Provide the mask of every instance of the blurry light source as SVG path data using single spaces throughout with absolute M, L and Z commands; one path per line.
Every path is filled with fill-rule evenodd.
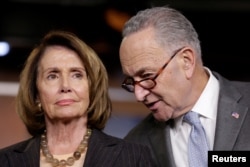
M 6 42 L 0 41 L 0 57 L 5 56 L 9 53 L 10 47 L 8 43 Z
M 115 30 L 119 32 L 121 32 L 123 27 L 125 23 L 131 16 L 128 14 L 124 12 L 114 9 L 110 8 L 111 9 L 107 9 L 105 13 L 105 17 L 107 24 Z

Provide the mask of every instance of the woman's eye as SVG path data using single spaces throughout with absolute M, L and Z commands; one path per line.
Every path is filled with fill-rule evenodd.
M 80 73 L 76 73 L 72 76 L 75 78 L 79 78 L 79 79 L 83 78 L 83 75 Z
M 47 79 L 52 80 L 52 79 L 56 79 L 58 77 L 54 74 L 51 74 L 47 76 Z

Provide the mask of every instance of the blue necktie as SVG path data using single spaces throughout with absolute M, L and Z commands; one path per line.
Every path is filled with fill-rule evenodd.
M 207 164 L 208 156 L 208 145 L 205 132 L 202 125 L 200 121 L 197 113 L 193 112 L 189 112 L 184 116 L 183 120 L 190 124 L 192 126 L 190 136 L 188 142 L 188 151 L 189 167 L 207 167 L 208 163 Z

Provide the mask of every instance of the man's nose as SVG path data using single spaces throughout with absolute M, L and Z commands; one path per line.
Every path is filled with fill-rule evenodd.
M 139 85 L 136 84 L 134 89 L 134 93 L 137 100 L 137 101 L 142 102 L 144 101 L 146 97 L 150 92 L 150 91 L 144 88 Z

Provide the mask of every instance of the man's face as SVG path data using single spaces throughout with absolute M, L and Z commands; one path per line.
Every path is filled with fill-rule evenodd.
M 124 74 L 132 78 L 136 81 L 140 81 L 148 78 L 152 78 L 159 73 L 159 71 L 163 66 L 167 62 L 170 60 L 171 55 L 166 52 L 166 49 L 159 45 L 155 39 L 154 33 L 153 29 L 149 28 L 130 35 L 124 38 L 121 44 L 120 49 L 120 60 Z M 178 109 L 179 98 L 182 94 L 181 92 L 182 88 L 181 83 L 176 82 L 183 80 L 177 76 L 182 77 L 180 69 L 177 62 L 179 51 L 174 59 L 161 71 L 159 75 L 155 80 L 156 85 L 151 89 L 146 89 L 139 85 L 141 84 L 135 84 L 134 93 L 137 101 L 142 102 L 152 113 L 157 120 L 161 121 L 165 121 L 173 117 L 174 111 L 177 107 Z

